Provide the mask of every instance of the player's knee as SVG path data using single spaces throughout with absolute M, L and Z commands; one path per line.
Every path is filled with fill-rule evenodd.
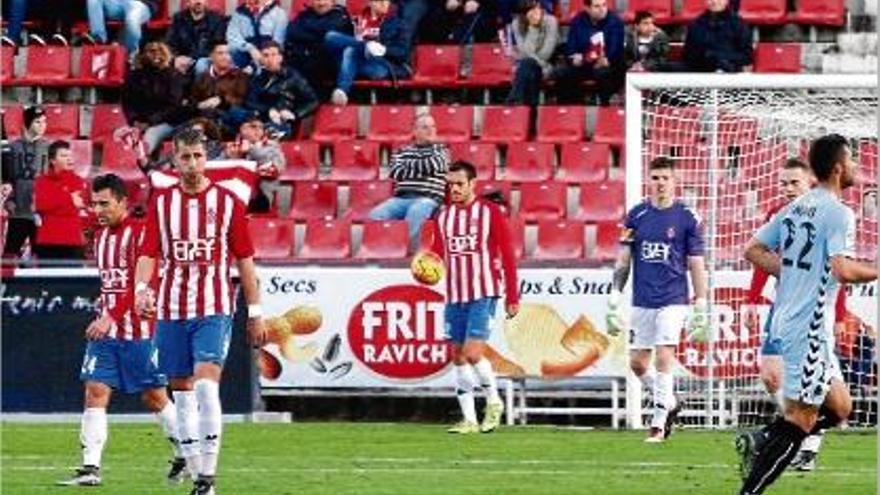
M 776 374 L 771 372 L 765 373 L 763 371 L 761 377 L 764 385 L 767 392 L 771 394 L 775 394 L 779 390 L 780 384 L 779 376 Z
M 187 391 L 193 389 L 193 380 L 190 376 L 186 378 L 169 378 L 169 384 L 170 388 L 175 391 Z
M 638 359 L 634 359 L 630 361 L 630 367 L 632 371 L 637 375 L 635 376 L 641 376 L 645 374 L 648 370 L 648 363 Z
M 164 408 L 168 401 L 168 399 L 164 389 L 150 389 L 143 392 L 141 398 L 144 405 L 150 412 L 159 412 Z
M 86 407 L 107 407 L 110 397 L 110 389 L 103 384 L 93 383 L 87 383 L 85 389 L 85 403 Z

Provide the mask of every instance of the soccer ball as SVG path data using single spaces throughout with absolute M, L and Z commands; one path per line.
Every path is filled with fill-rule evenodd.
M 428 285 L 435 285 L 443 278 L 445 271 L 443 261 L 436 253 L 429 251 L 420 251 L 413 257 L 410 267 L 414 279 L 421 283 Z

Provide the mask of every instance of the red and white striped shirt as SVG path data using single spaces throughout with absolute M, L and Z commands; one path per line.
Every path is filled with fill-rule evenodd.
M 177 185 L 157 192 L 149 208 L 141 255 L 161 259 L 157 304 L 158 320 L 180 320 L 198 318 L 221 314 L 231 316 L 234 312 L 234 289 L 231 282 L 230 265 L 232 258 L 242 259 L 253 256 L 254 251 L 248 230 L 248 222 L 244 206 L 230 191 L 213 183 L 198 195 L 185 192 Z
M 102 314 L 111 316 L 114 322 L 107 337 L 125 340 L 143 340 L 152 338 L 153 326 L 152 321 L 142 321 L 134 308 L 134 281 L 139 245 L 141 241 L 144 227 L 142 223 L 127 217 L 116 227 L 105 227 L 95 234 L 94 249 L 101 281 L 101 298 Z
M 500 297 L 504 294 L 508 304 L 518 304 L 519 296 L 515 257 L 506 219 L 495 203 L 478 198 L 469 205 L 463 206 L 455 204 L 444 205 L 439 212 L 432 250 L 444 258 L 447 269 L 447 301 L 451 303 L 469 302 L 488 297 Z

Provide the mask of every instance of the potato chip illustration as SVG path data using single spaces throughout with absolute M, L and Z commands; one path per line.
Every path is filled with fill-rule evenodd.
M 514 377 L 525 376 L 525 370 L 520 366 L 506 358 L 488 344 L 485 347 L 484 357 L 490 362 L 494 371 L 500 376 Z
M 286 339 L 283 345 L 280 346 L 281 353 L 284 358 L 293 363 L 297 363 L 309 361 L 317 355 L 318 351 L 318 347 L 314 342 L 301 347 L 295 344 L 295 339 Z
M 310 334 L 319 329 L 322 323 L 322 315 L 318 308 L 310 306 L 297 306 L 287 311 L 283 316 L 290 325 L 292 333 L 296 335 L 305 335 Z
M 267 333 L 267 341 L 282 346 L 292 334 L 292 328 L 286 318 L 282 317 L 272 317 L 264 320 Z

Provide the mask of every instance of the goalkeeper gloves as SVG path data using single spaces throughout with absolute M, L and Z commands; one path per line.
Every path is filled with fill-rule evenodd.
M 613 289 L 609 297 L 606 318 L 606 331 L 608 335 L 615 337 L 620 334 L 624 327 L 624 319 L 625 319 L 621 302 L 622 296 L 621 292 L 615 289 Z
M 709 326 L 709 320 L 708 305 L 705 298 L 697 298 L 694 303 L 691 309 L 691 313 L 688 319 L 688 331 L 690 339 L 696 342 L 705 342 L 707 338 L 707 333 Z

